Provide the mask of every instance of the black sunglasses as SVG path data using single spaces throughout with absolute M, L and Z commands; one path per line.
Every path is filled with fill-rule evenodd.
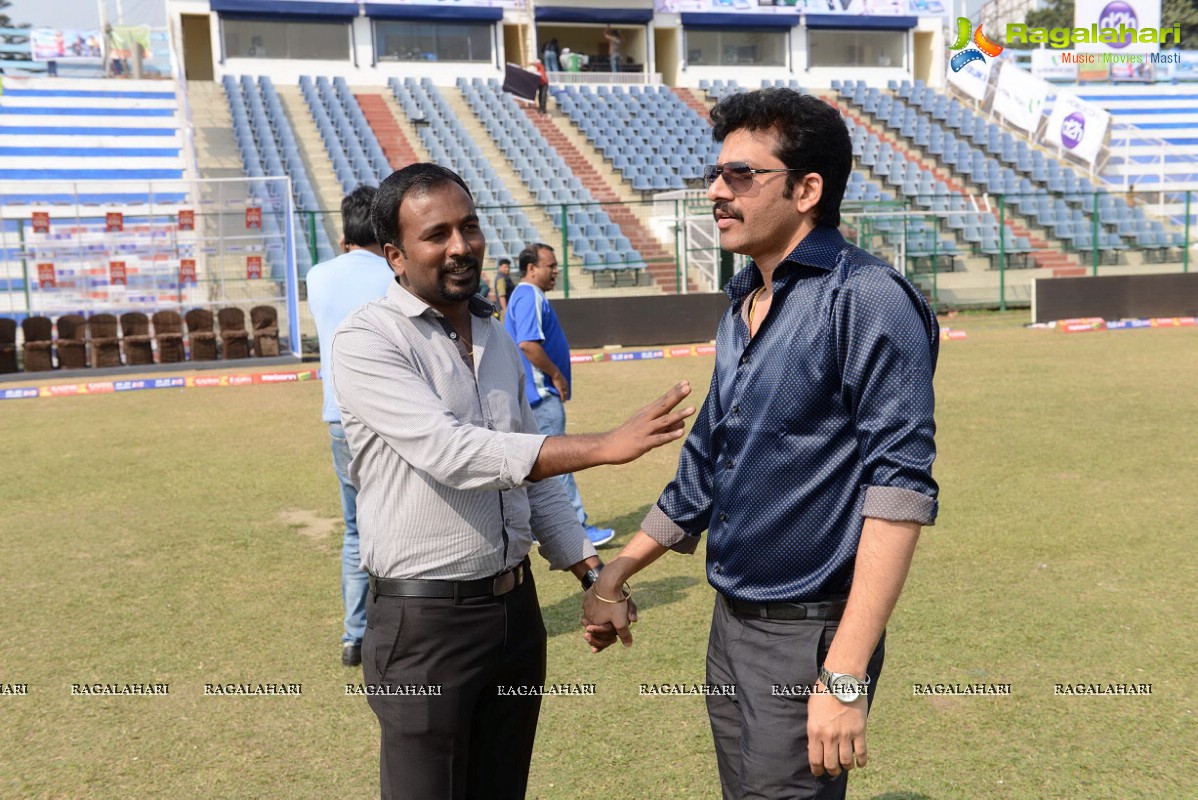
M 727 185 L 731 188 L 751 180 L 753 175 L 760 174 L 801 171 L 793 168 L 773 168 L 769 169 L 753 168 L 744 162 L 730 162 L 725 164 L 705 165 L 703 173 L 705 187 L 710 188 L 718 177 L 722 177 Z

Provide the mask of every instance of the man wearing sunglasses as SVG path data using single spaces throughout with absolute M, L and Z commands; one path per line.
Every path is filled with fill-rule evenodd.
M 886 263 L 843 240 L 839 208 L 852 166 L 850 135 L 837 110 L 819 100 L 785 88 L 729 96 L 711 111 L 714 139 L 722 144 L 719 162 L 704 173 L 722 248 L 753 258 L 726 286 L 731 302 L 718 328 L 716 362 L 709 394 L 682 451 L 677 472 L 631 542 L 606 567 L 586 597 L 584 616 L 588 626 L 612 623 L 625 645 L 631 644 L 625 605 L 615 603 L 627 578 L 671 549 L 691 554 L 707 529 L 707 575 L 716 593 L 707 658 L 707 683 L 736 686 L 734 698 L 715 691 L 707 700 L 724 798 L 844 797 L 848 770 L 867 764 L 866 717 L 878 683 L 884 652 L 884 629 L 906 578 L 921 526 L 933 524 L 937 513 L 932 379 L 938 352 L 938 323 L 920 292 Z

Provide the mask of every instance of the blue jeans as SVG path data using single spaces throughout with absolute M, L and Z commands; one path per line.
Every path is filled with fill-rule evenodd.
M 565 434 L 565 426 L 566 420 L 563 401 L 557 396 L 551 395 L 532 408 L 537 422 L 539 431 L 542 435 L 553 436 Z M 580 523 L 586 525 L 587 516 L 574 478 L 571 472 L 558 476 L 564 487 L 568 498 L 575 511 Z
M 343 642 L 361 643 L 364 635 L 366 622 L 365 606 L 368 589 L 368 573 L 361 569 L 358 526 L 356 520 L 356 502 L 357 490 L 349 478 L 350 450 L 342 425 L 338 423 L 329 423 L 334 470 L 339 482 L 345 529 L 342 550 L 342 571 L 341 587 L 345 613 Z

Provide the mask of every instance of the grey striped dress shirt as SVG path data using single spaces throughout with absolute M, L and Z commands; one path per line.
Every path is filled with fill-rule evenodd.
M 470 300 L 473 347 L 472 359 L 443 316 L 395 282 L 385 298 L 368 303 L 349 316 L 333 336 L 331 378 L 352 454 L 349 477 L 358 488 L 357 509 L 362 566 L 373 575 L 392 578 L 462 580 L 488 577 L 519 564 L 531 549 L 534 532 L 550 568 L 562 569 L 595 554 L 558 480 L 526 481 L 544 441 L 525 396 L 523 366 L 514 343 L 491 314 L 493 307 L 479 296 Z

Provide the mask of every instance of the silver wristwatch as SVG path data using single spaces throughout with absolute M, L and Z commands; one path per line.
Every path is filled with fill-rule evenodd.
M 821 666 L 819 673 L 819 679 L 833 696 L 842 703 L 852 703 L 868 692 L 869 676 L 867 675 L 862 679 L 847 673 L 833 673 Z

